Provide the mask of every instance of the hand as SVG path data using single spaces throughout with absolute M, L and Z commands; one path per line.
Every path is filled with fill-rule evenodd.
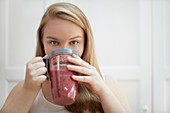
M 74 54 L 73 53 L 72 57 L 68 57 L 68 61 L 73 64 L 75 65 L 69 65 L 67 66 L 69 70 L 71 70 L 79 73 L 83 75 L 73 75 L 72 78 L 77 81 L 82 83 L 86 84 L 86 86 L 92 90 L 92 91 L 98 95 L 100 95 L 100 91 L 105 90 L 103 89 L 107 86 L 106 85 L 100 74 L 98 72 L 95 67 L 89 64 L 83 60 L 78 56 Z
M 45 63 L 43 61 L 42 57 L 35 57 L 26 64 L 26 75 L 24 85 L 24 87 L 33 91 L 39 91 L 40 87 L 41 89 L 41 84 L 46 80 L 46 76 L 42 74 L 45 74 L 47 70 L 45 67 Z

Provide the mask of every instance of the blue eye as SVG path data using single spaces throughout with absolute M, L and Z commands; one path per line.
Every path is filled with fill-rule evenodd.
M 50 43 L 52 46 L 56 46 L 60 44 L 59 43 L 58 41 L 50 41 Z
M 75 45 L 78 44 L 78 41 L 71 41 L 70 43 L 71 45 Z

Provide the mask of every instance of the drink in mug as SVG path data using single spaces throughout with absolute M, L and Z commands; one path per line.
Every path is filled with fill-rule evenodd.
M 48 71 L 48 73 L 51 83 L 51 89 L 54 103 L 60 105 L 69 105 L 75 102 L 75 99 L 78 92 L 78 82 L 73 80 L 71 76 L 73 75 L 77 75 L 77 72 L 71 71 L 67 69 L 67 65 L 70 64 L 67 60 L 67 57 L 72 55 L 73 54 L 79 55 L 76 52 L 70 49 L 62 48 L 63 49 L 56 50 L 51 53 L 48 57 L 48 66 L 46 61 L 46 63 Z

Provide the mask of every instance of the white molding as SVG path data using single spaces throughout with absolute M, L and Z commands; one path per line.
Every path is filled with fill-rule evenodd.
M 164 99 L 164 106 L 165 104 L 164 109 L 165 113 L 169 113 L 170 111 L 170 106 L 169 108 L 170 103 L 169 99 L 170 101 L 170 79 L 166 79 L 165 82 L 165 86 Z

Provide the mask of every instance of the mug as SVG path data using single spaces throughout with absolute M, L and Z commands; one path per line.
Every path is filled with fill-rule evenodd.
M 78 92 L 78 82 L 73 80 L 71 76 L 73 75 L 77 75 L 77 72 L 71 71 L 67 69 L 67 65 L 70 64 L 67 60 L 67 57 L 72 55 L 73 54 L 79 55 L 73 50 L 65 48 L 62 48 L 57 50 L 52 51 L 50 55 L 44 58 L 44 61 L 46 65 L 47 71 L 47 79 L 51 81 L 51 89 L 53 100 L 55 104 L 64 106 L 65 105 L 69 105 L 74 103 L 75 101 L 76 96 Z

